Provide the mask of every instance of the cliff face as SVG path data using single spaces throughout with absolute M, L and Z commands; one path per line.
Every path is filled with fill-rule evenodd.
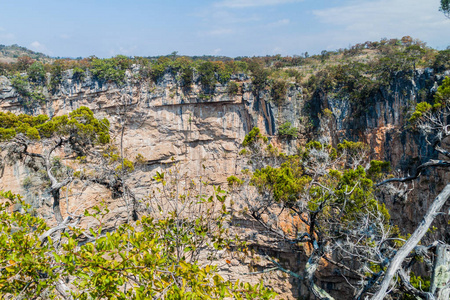
M 410 127 L 408 120 L 417 103 L 424 101 L 433 101 L 432 95 L 445 77 L 450 75 L 449 70 L 438 75 L 431 69 L 416 70 L 413 74 L 399 74 L 391 81 L 389 86 L 384 86 L 371 97 L 360 103 L 353 103 L 344 97 L 336 97 L 336 93 L 327 94 L 316 93 L 312 100 L 315 106 L 311 117 L 317 121 L 317 138 L 336 144 L 344 139 L 364 142 L 371 146 L 373 158 L 391 162 L 392 171 L 397 175 L 412 174 L 418 166 L 431 158 L 438 158 L 423 136 Z M 448 172 L 442 171 L 428 170 L 419 181 L 418 186 L 408 185 L 403 186 L 404 191 L 391 195 L 381 195 L 389 208 L 394 224 L 398 225 L 403 232 L 412 232 L 436 194 L 440 192 L 450 178 Z M 440 236 L 448 238 L 449 227 L 445 219 L 438 230 Z M 319 114 L 326 108 L 332 111 L 332 116 L 324 117 Z
M 35 103 L 29 104 L 18 94 L 6 77 L 0 77 L 0 110 L 17 113 L 44 114 L 51 116 L 66 114 L 81 106 L 88 106 L 99 117 L 106 117 L 111 121 L 112 136 L 118 144 L 121 128 L 124 123 L 124 147 L 126 156 L 133 160 L 139 153 L 145 159 L 144 164 L 127 179 L 139 199 L 146 196 L 154 173 L 178 163 L 181 170 L 191 177 L 202 177 L 214 184 L 225 184 L 228 176 L 238 174 L 243 167 L 239 165 L 238 154 L 242 140 L 252 127 L 257 126 L 286 152 L 294 153 L 305 141 L 313 138 L 336 145 L 344 139 L 364 141 L 372 147 L 374 158 L 391 161 L 393 170 L 407 173 L 431 155 L 423 137 L 407 129 L 408 114 L 419 100 L 427 100 L 446 74 L 436 74 L 430 69 L 414 71 L 414 76 L 394 78 L 389 87 L 383 88 L 363 103 L 353 103 L 339 92 L 325 93 L 318 90 L 310 98 L 303 94 L 302 88 L 294 84 L 288 86 L 285 100 L 276 104 L 272 99 L 270 89 L 255 93 L 250 78 L 245 74 L 233 75 L 231 79 L 240 85 L 238 93 L 231 95 L 227 93 L 227 86 L 217 84 L 213 95 L 201 88 L 198 78 L 194 77 L 194 84 L 188 89 L 180 84 L 176 75 L 168 72 L 156 83 L 134 81 L 134 71 L 127 71 L 127 84 L 121 87 L 113 83 L 101 82 L 89 76 L 82 81 L 75 80 L 71 71 L 65 71 L 60 89 L 54 93 L 44 92 L 48 100 L 41 104 Z M 411 230 L 420 219 L 433 197 L 450 177 L 445 173 L 430 172 L 420 181 L 421 191 L 399 197 L 384 196 L 396 224 L 403 224 L 402 229 Z M 18 163 L 11 167 L 6 166 L 1 173 L 0 189 L 6 189 L 24 195 L 38 210 L 45 212 L 51 204 L 50 196 L 44 191 L 29 188 L 24 182 L 31 172 Z M 88 206 L 104 198 L 113 209 L 124 213 L 124 204 L 113 199 L 109 191 L 100 186 L 92 185 L 81 195 L 68 195 L 70 208 L 75 208 L 81 204 Z M 287 298 L 302 295 L 294 282 L 279 284 L 284 275 L 278 273 L 267 279 L 277 282 L 273 286 Z M 277 138 L 278 128 L 287 121 L 300 130 L 298 139 L 283 142 Z M 287 264 L 297 264 L 299 259 L 284 249 L 278 249 L 278 257 Z M 323 285 L 337 291 L 341 288 L 333 274 L 324 274 Z M 244 273 L 240 262 L 233 260 L 227 271 Z M 441 228 L 441 233 L 450 232 L 448 225 Z M 240 226 L 252 228 L 256 225 L 244 223 Z M 421 199 L 412 204 L 411 199 Z M 331 114 L 324 113 L 326 108 Z M 46 217 L 51 218 L 47 211 Z

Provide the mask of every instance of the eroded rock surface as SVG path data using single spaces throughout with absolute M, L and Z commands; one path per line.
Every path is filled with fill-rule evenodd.
M 227 94 L 226 87 L 217 83 L 214 94 L 206 94 L 196 78 L 191 88 L 182 87 L 173 74 L 167 72 L 156 84 L 149 82 L 133 82 L 133 73 L 127 72 L 128 83 L 120 88 L 113 83 L 99 81 L 89 75 L 83 82 L 73 79 L 71 71 L 65 71 L 60 89 L 54 93 L 44 92 L 48 99 L 45 103 L 28 105 L 11 85 L 7 77 L 0 77 L 0 110 L 18 113 L 57 115 L 66 114 L 81 106 L 86 106 L 93 110 L 97 117 L 106 117 L 111 121 L 112 136 L 118 145 L 122 126 L 125 123 L 124 140 L 125 155 L 132 160 L 140 153 L 145 163 L 126 179 L 138 199 L 145 198 L 149 192 L 155 172 L 164 170 L 175 164 L 191 178 L 202 178 L 216 185 L 225 185 L 227 176 L 239 174 L 242 167 L 238 155 L 243 138 L 254 126 L 258 127 L 286 152 L 293 153 L 306 141 L 314 138 L 335 145 L 344 139 L 365 141 L 373 150 L 373 157 L 390 161 L 394 170 L 407 173 L 432 155 L 422 136 L 407 130 L 406 115 L 414 108 L 419 90 L 425 90 L 428 96 L 442 80 L 444 75 L 435 75 L 431 69 L 417 70 L 412 79 L 395 81 L 389 89 L 380 90 L 378 94 L 364 103 L 350 103 L 346 97 L 317 92 L 309 99 L 302 93 L 302 88 L 294 84 L 289 86 L 285 100 L 279 105 L 273 101 L 268 90 L 254 92 L 250 78 L 246 74 L 233 75 L 232 79 L 240 85 L 239 93 L 232 95 Z M 429 171 L 420 181 L 421 189 L 400 197 L 386 197 L 385 201 L 390 208 L 394 223 L 402 225 L 402 229 L 410 232 L 421 217 L 433 198 L 450 178 L 449 173 Z M 280 271 L 262 274 L 244 275 L 256 270 L 263 270 L 267 262 L 259 257 L 241 258 L 234 254 L 224 253 L 221 257 L 228 262 L 221 264 L 221 273 L 233 280 L 233 276 L 256 283 L 261 277 L 280 294 L 283 299 L 292 299 L 309 294 L 306 288 Z M 50 195 L 27 181 L 31 171 L 18 162 L 1 170 L 0 188 L 22 194 L 45 218 L 52 219 Z M 67 197 L 62 203 L 64 212 L 68 201 L 70 210 L 89 208 L 103 199 L 121 218 L 126 219 L 125 204 L 119 199 L 114 199 L 110 191 L 100 185 L 92 185 L 84 189 L 82 182 L 75 181 L 66 189 Z M 242 220 L 236 231 L 246 238 L 255 240 L 267 252 L 280 259 L 280 263 L 301 270 L 305 263 L 303 253 L 291 253 L 288 246 L 264 244 L 265 236 L 258 233 L 257 225 L 247 220 Z M 333 269 L 322 265 L 321 287 L 341 295 L 345 290 L 342 279 L 333 274 Z M 287 121 L 299 129 L 300 134 L 297 139 L 287 141 L 277 140 L 278 128 Z M 443 237 L 450 232 L 447 224 L 438 231 Z M 322 112 L 328 108 L 333 114 L 327 116 Z M 73 194 L 71 190 L 83 190 L 83 193 Z

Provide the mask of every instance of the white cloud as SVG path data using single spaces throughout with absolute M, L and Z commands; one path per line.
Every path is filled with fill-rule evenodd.
M 228 25 L 235 24 L 250 23 L 259 21 L 261 20 L 261 16 L 254 14 L 235 12 L 237 11 L 230 11 L 223 8 L 212 7 L 208 7 L 200 11 L 194 16 L 201 19 L 205 22 L 209 24 L 230 24 Z
M 232 8 L 245 8 L 250 7 L 267 6 L 271 6 L 289 3 L 299 2 L 304 0 L 224 0 L 215 4 L 218 6 Z
M 332 48 L 336 45 L 347 41 L 348 43 L 361 42 L 368 40 L 378 40 L 383 37 L 395 37 L 400 38 L 407 35 L 426 41 L 437 41 L 438 37 L 443 38 L 442 34 L 447 32 L 447 43 L 449 38 L 448 29 L 450 26 L 450 20 L 446 19 L 438 10 L 439 4 L 439 0 L 412 0 L 408 1 L 402 0 L 377 0 L 367 1 L 353 2 L 349 5 L 313 11 L 313 13 L 321 22 L 332 26 L 322 35 L 331 37 L 329 47 Z
M 15 39 L 15 35 L 11 33 L 1 33 L 0 35 L 0 39 L 3 40 L 11 40 Z
M 219 29 L 215 29 L 211 30 L 201 33 L 202 35 L 211 36 L 221 36 L 228 35 L 233 33 L 233 30 L 229 28 L 217 28 Z
M 47 49 L 44 45 L 37 41 L 35 41 L 30 44 L 30 48 L 35 51 L 43 52 L 47 50 Z
M 15 39 L 15 35 L 11 33 L 7 32 L 6 28 L 0 27 L 0 40 L 1 42 L 8 41 L 9 43 L 13 41 Z
M 70 35 L 66 34 L 61 34 L 59 37 L 62 39 L 69 39 L 70 37 Z
M 291 22 L 290 21 L 289 19 L 283 19 L 267 24 L 268 27 L 278 27 L 287 25 Z

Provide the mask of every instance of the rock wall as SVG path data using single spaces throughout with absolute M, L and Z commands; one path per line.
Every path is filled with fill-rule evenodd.
M 242 140 L 252 127 L 257 126 L 286 152 L 295 153 L 296 149 L 306 141 L 313 138 L 337 145 L 342 139 L 365 141 L 373 150 L 372 157 L 391 161 L 393 169 L 401 173 L 410 171 L 432 155 L 423 137 L 407 128 L 407 116 L 417 103 L 419 96 L 428 98 L 445 76 L 450 73 L 436 74 L 430 69 L 416 71 L 411 78 L 400 76 L 364 103 L 351 103 L 346 95 L 316 91 L 310 99 L 306 97 L 299 86 L 290 83 L 284 102 L 278 104 L 273 101 L 269 89 L 254 93 L 250 78 L 243 74 L 233 75 L 231 79 L 239 84 L 239 92 L 234 95 L 228 95 L 226 85 L 217 84 L 214 94 L 210 95 L 201 86 L 198 78 L 194 78 L 194 84 L 188 89 L 178 82 L 176 74 L 167 73 L 156 83 L 134 81 L 133 71 L 127 72 L 127 85 L 120 87 L 113 83 L 99 81 L 88 75 L 82 82 L 73 79 L 71 71 L 65 71 L 60 89 L 56 93 L 44 92 L 48 100 L 41 104 L 25 105 L 25 100 L 15 90 L 6 77 L 0 77 L 0 111 L 10 111 L 16 113 L 59 115 L 65 114 L 81 106 L 88 106 L 99 117 L 107 117 L 111 123 L 112 135 L 118 143 L 121 124 L 125 118 L 124 149 L 127 157 L 133 158 L 140 154 L 144 157 L 146 163 L 127 180 L 139 199 L 147 196 L 153 174 L 176 163 L 188 176 L 204 178 L 214 184 L 225 184 L 228 176 L 238 174 L 242 167 L 237 158 Z M 450 178 L 448 173 L 431 171 L 419 181 L 420 191 L 415 191 L 407 198 L 382 195 L 392 212 L 393 222 L 402 225 L 401 230 L 410 231 L 420 219 L 434 196 Z M 22 194 L 49 218 L 50 196 L 43 191 L 30 188 L 23 184 L 30 171 L 18 163 L 10 167 L 6 167 L 1 173 L 0 189 L 6 189 Z M 71 209 L 81 205 L 88 206 L 105 198 L 109 206 L 124 215 L 125 206 L 102 187 L 93 185 L 82 195 L 68 195 L 68 202 Z M 293 279 L 287 279 L 284 274 L 277 272 L 263 277 L 286 300 L 308 295 L 308 291 Z M 271 251 L 287 266 L 296 265 L 299 270 L 302 266 L 301 254 L 292 254 L 288 248 L 276 249 L 267 246 L 266 250 Z M 300 135 L 298 139 L 283 142 L 277 139 L 277 132 L 280 125 L 287 121 L 299 129 Z M 247 262 L 235 258 L 221 270 L 225 273 L 242 274 L 248 272 Z M 344 289 L 335 275 L 324 273 L 322 284 L 324 288 L 341 294 Z M 255 225 L 243 220 L 240 228 L 249 236 L 254 232 Z M 443 225 L 437 234 L 444 236 L 450 232 L 448 225 Z M 244 276 L 244 279 L 256 282 L 259 276 Z M 257 262 L 256 267 L 262 269 L 265 262 Z M 325 115 L 323 109 L 329 109 L 333 114 Z

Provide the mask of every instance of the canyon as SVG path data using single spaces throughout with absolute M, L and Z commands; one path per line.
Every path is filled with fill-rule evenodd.
M 189 89 L 184 88 L 177 74 L 166 71 L 157 82 L 135 79 L 140 66 L 134 65 L 127 73 L 124 85 L 97 79 L 88 72 L 83 80 L 76 79 L 72 70 L 64 71 L 60 87 L 55 93 L 45 89 L 46 102 L 33 105 L 24 105 L 24 99 L 5 76 L 0 76 L 0 111 L 34 115 L 45 114 L 51 117 L 66 114 L 82 106 L 88 107 L 100 118 L 106 118 L 110 120 L 113 143 L 119 145 L 121 128 L 124 127 L 123 143 L 125 156 L 132 160 L 136 157 L 142 157 L 140 165 L 125 179 L 138 200 L 148 197 L 155 173 L 169 170 L 175 166 L 188 177 L 204 180 L 213 185 L 227 186 L 227 177 L 240 174 L 243 167 L 239 154 L 244 137 L 255 126 L 277 147 L 288 154 L 294 154 L 309 141 L 314 140 L 335 146 L 344 140 L 359 141 L 369 144 L 373 159 L 389 161 L 393 171 L 400 175 L 410 173 L 419 165 L 428 159 L 437 157 L 427 145 L 425 138 L 408 125 L 408 119 L 418 102 L 430 98 L 445 77 L 450 75 L 450 71 L 437 72 L 430 68 L 418 69 L 405 76 L 400 73 L 387 85 L 361 103 L 355 103 L 338 88 L 330 93 L 319 89 L 307 92 L 304 87 L 294 82 L 289 82 L 284 99 L 276 101 L 270 88 L 255 91 L 251 76 L 243 73 L 231 74 L 231 81 L 239 86 L 238 92 L 230 95 L 227 84 L 216 83 L 212 93 L 205 92 L 196 74 Z M 391 214 L 393 224 L 399 225 L 402 233 L 412 232 L 434 198 L 450 179 L 448 172 L 430 170 L 413 186 L 405 184 L 405 193 L 390 194 L 379 193 Z M 51 196 L 44 190 L 23 183 L 32 171 L 18 162 L 10 166 L 2 164 L 0 190 L 9 190 L 21 194 L 45 219 L 52 220 Z M 82 186 L 82 182 L 74 182 L 65 193 L 69 204 L 63 209 L 89 208 L 104 199 L 110 208 L 125 219 L 126 205 L 115 198 L 109 190 L 100 185 Z M 256 283 L 262 275 L 266 284 L 280 294 L 281 299 L 294 299 L 311 296 L 306 288 L 280 271 L 258 275 L 242 275 L 243 280 Z M 282 248 L 264 244 L 264 237 L 260 234 L 254 244 L 292 268 L 299 270 L 306 264 L 301 253 L 291 253 L 288 245 Z M 250 261 L 258 269 L 263 269 L 268 263 L 263 259 L 241 258 L 229 253 L 223 253 L 223 258 L 231 262 L 221 265 L 221 274 L 228 274 L 233 281 L 232 274 L 248 274 Z M 346 292 L 342 279 L 334 274 L 331 266 L 321 265 L 320 285 L 334 295 Z M 253 221 L 243 219 L 234 221 L 234 230 L 250 241 L 261 229 Z M 450 240 L 450 229 L 447 215 L 436 228 L 435 237 L 446 241 Z M 279 127 L 288 122 L 299 131 L 297 136 L 287 138 L 279 136 Z M 81 194 L 70 194 L 69 189 L 84 189 Z

